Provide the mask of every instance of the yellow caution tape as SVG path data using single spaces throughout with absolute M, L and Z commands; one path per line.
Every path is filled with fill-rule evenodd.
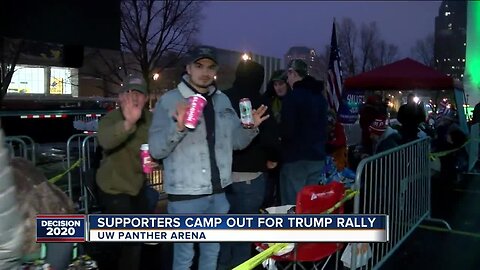
M 470 139 L 469 139 L 461 146 L 457 148 L 445 151 L 437 152 L 428 154 L 431 161 L 433 161 L 440 157 L 442 157 L 448 155 L 452 153 L 460 150 L 466 146 L 470 141 Z
M 433 231 L 443 232 L 447 232 L 455 234 L 467 236 L 476 238 L 480 239 L 480 234 L 478 233 L 468 232 L 464 231 L 452 230 L 447 229 L 438 227 L 423 225 L 419 225 L 420 228 Z
M 72 164 L 70 168 L 69 168 L 65 171 L 60 174 L 53 177 L 47 180 L 51 183 L 54 184 L 60 180 L 62 178 L 68 173 L 72 170 L 79 166 L 80 166 L 81 160 L 82 159 L 78 159 L 74 164 Z
M 346 202 L 354 197 L 354 196 L 359 192 L 351 189 L 347 189 L 349 190 L 346 190 L 343 198 L 332 207 L 323 212 L 322 214 L 330 214 L 332 213 L 339 208 Z

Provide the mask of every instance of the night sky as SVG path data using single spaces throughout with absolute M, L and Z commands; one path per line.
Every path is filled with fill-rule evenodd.
M 329 44 L 333 20 L 334 16 L 339 23 L 343 17 L 351 17 L 359 29 L 362 22 L 368 23 L 372 21 L 376 21 L 383 39 L 398 46 L 400 50 L 400 57 L 406 57 L 410 55 L 410 50 L 417 40 L 425 37 L 430 33 L 434 34 L 434 21 L 440 6 L 441 1 L 413 1 L 405 2 L 395 1 L 387 2 L 373 1 L 369 2 L 325 1 L 304 1 L 300 2 L 278 1 L 266 1 L 262 2 L 250 1 L 227 2 L 221 1 L 212 1 L 207 3 L 203 10 L 203 18 L 198 38 L 200 43 L 211 45 L 219 48 L 243 51 L 251 51 L 255 53 L 283 58 L 284 55 L 291 46 L 305 46 L 314 48 L 323 52 L 324 45 Z

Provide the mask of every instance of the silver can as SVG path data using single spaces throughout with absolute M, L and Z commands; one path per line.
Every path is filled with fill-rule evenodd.
M 242 125 L 246 128 L 253 128 L 254 126 L 253 113 L 252 105 L 249 99 L 247 98 L 242 98 L 239 103 L 240 113 L 240 117 Z

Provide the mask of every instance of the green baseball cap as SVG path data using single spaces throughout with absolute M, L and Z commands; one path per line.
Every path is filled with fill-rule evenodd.
M 272 75 L 270 80 L 273 81 L 287 81 L 286 71 L 282 69 L 280 70 L 276 70 Z
M 124 93 L 125 92 L 131 90 L 135 90 L 140 92 L 146 95 L 147 93 L 147 89 L 146 84 L 143 78 L 139 77 L 129 77 L 123 88 Z

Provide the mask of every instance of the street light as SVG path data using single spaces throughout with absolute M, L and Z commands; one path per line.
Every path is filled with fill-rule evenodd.
M 159 73 L 155 73 L 153 76 L 153 80 L 155 80 L 155 81 L 159 79 L 160 75 Z
M 251 57 L 246 53 L 245 52 L 242 56 L 242 58 L 244 61 L 251 60 Z

